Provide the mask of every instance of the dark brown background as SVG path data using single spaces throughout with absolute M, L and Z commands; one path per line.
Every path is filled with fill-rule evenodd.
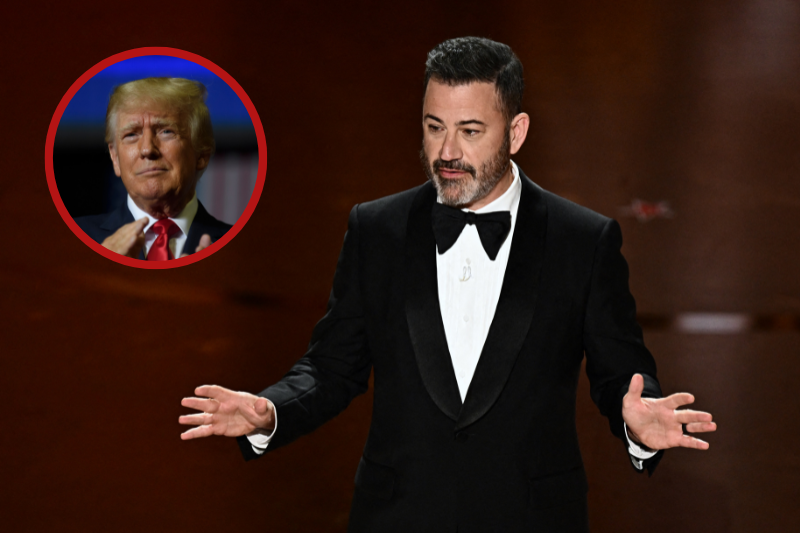
M 426 51 L 446 38 L 476 33 L 510 44 L 524 62 L 528 87 L 524 106 L 533 119 L 531 133 L 516 161 L 538 184 L 612 217 L 635 197 L 670 201 L 676 217 L 644 223 L 621 218 L 639 311 L 659 317 L 692 311 L 799 314 L 800 202 L 798 140 L 800 129 L 800 4 L 789 0 L 596 2 L 588 1 L 411 2 L 380 8 L 369 2 L 336 3 L 298 2 L 253 4 L 241 2 L 98 3 L 86 8 L 21 2 L 6 12 L 2 39 L 3 163 L 0 204 L 4 236 L 0 274 L 2 285 L 2 493 L 0 509 L 4 531 L 344 531 L 355 471 L 369 422 L 370 394 L 318 432 L 255 463 L 244 464 L 233 440 L 180 441 L 180 399 L 205 382 L 256 392 L 280 377 L 304 350 L 311 328 L 323 312 L 350 206 L 413 186 L 425 179 L 419 167 L 421 81 Z M 109 55 L 141 46 L 170 46 L 197 53 L 226 69 L 248 93 L 262 117 L 269 149 L 267 184 L 257 210 L 241 233 L 222 251 L 197 264 L 170 271 L 145 271 L 121 266 L 90 251 L 69 230 L 50 201 L 42 157 L 48 124 L 61 97 L 80 74 Z M 590 482 L 590 515 L 594 531 L 789 531 L 798 520 L 800 337 L 789 321 L 786 330 L 693 336 L 665 328 L 644 330 L 666 393 L 689 389 L 720 424 L 709 452 L 670 451 L 654 477 L 636 476 L 582 386 L 578 412 L 580 437 Z

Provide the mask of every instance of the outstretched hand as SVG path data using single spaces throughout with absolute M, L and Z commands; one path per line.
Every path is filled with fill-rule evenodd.
M 644 384 L 643 377 L 637 373 L 631 380 L 628 391 L 623 400 L 622 416 L 634 441 L 637 441 L 654 450 L 658 450 L 676 447 L 684 447 L 705 450 L 709 448 L 709 443 L 684 433 L 683 424 L 689 433 L 711 432 L 716 430 L 716 425 L 712 420 L 712 414 L 686 409 L 678 411 L 679 407 L 693 403 L 695 398 L 690 393 L 678 393 L 659 399 L 641 397 Z
M 216 385 L 205 385 L 195 389 L 195 394 L 206 398 L 191 397 L 182 399 L 181 405 L 203 412 L 179 417 L 179 424 L 198 426 L 181 433 L 181 439 L 186 440 L 214 435 L 234 437 L 246 435 L 257 429 L 272 430 L 275 425 L 274 406 L 269 400 L 244 392 L 233 391 Z

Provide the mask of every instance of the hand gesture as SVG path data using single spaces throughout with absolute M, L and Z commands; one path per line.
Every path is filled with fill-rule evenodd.
M 661 399 L 642 398 L 643 380 L 642 375 L 636 374 L 631 380 L 628 392 L 623 399 L 622 415 L 633 440 L 637 441 L 654 450 L 676 447 L 684 447 L 705 450 L 709 448 L 709 443 L 684 433 L 683 427 L 685 424 L 686 431 L 694 433 L 716 431 L 716 426 L 710 413 L 691 410 L 676 410 L 681 406 L 693 403 L 695 398 L 689 393 L 677 393 Z
M 195 253 L 199 252 L 204 249 L 210 246 L 212 243 L 210 235 L 204 233 L 201 237 L 198 245 L 195 250 Z M 180 257 L 187 257 L 190 255 L 187 253 L 183 253 Z
M 143 231 L 149 221 L 147 216 L 130 223 L 123 225 L 115 232 L 104 240 L 100 245 L 118 254 L 137 259 L 145 243 L 145 236 Z
M 206 398 L 189 397 L 182 400 L 181 405 L 203 412 L 181 416 L 179 420 L 179 424 L 199 426 L 190 429 L 181 434 L 181 439 L 186 440 L 214 435 L 234 437 L 246 435 L 257 429 L 272 430 L 275 425 L 274 406 L 269 400 L 244 392 L 233 391 L 216 385 L 208 385 L 195 388 L 195 394 Z

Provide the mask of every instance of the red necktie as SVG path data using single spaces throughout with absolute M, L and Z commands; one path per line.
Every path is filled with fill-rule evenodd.
M 153 224 L 152 228 L 157 236 L 147 255 L 146 260 L 151 261 L 161 261 L 174 259 L 169 247 L 169 238 L 181 229 L 170 219 L 161 219 Z

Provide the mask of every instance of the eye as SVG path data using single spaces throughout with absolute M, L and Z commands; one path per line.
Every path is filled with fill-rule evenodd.
M 476 136 L 479 132 L 478 130 L 469 129 L 465 129 L 464 132 L 468 137 L 472 137 Z
M 432 123 L 429 123 L 427 126 L 429 130 L 431 133 L 435 133 L 441 131 L 442 129 L 440 126 Z

